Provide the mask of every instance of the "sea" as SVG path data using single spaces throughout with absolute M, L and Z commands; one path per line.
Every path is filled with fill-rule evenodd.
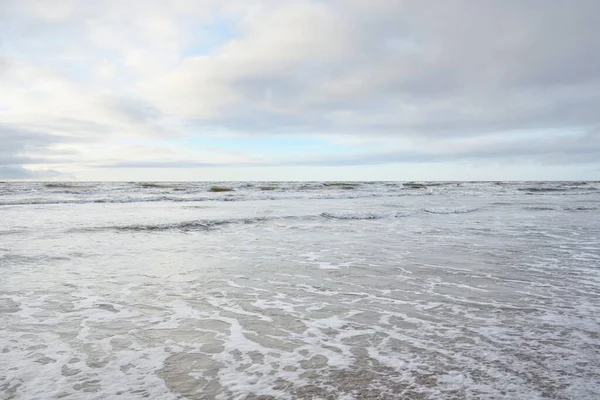
M 0 184 L 0 399 L 328 399 L 600 399 L 600 182 L 5 182 Z

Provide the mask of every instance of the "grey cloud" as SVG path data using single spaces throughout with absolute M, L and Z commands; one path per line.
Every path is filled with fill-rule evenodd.
M 587 133 L 576 135 L 562 135 L 549 138 L 526 138 L 510 141 L 481 140 L 475 145 L 466 145 L 462 148 L 446 151 L 441 148 L 417 151 L 391 150 L 330 157 L 316 157 L 292 160 L 282 162 L 286 165 L 311 165 L 334 166 L 367 165 L 379 165 L 392 163 L 451 162 L 456 161 L 473 162 L 485 160 L 490 160 L 502 162 L 522 162 L 533 161 L 548 165 L 563 165 L 596 164 L 600 158 L 600 136 L 595 128 Z
M 120 114 L 126 117 L 132 124 L 146 124 L 150 125 L 155 123 L 162 117 L 162 113 L 153 105 L 141 99 L 121 96 L 119 97 L 114 97 L 107 99 L 108 104 Z
M 68 160 L 70 153 L 62 151 L 51 150 L 51 147 L 56 144 L 65 142 L 67 138 L 57 135 L 49 134 L 41 132 L 33 132 L 18 128 L 4 126 L 0 125 L 0 177 L 8 179 L 42 179 L 55 177 L 61 175 L 60 172 L 52 170 L 33 170 L 24 166 L 39 164 L 52 164 L 60 161 L 48 156 L 56 155 L 63 157 L 62 161 Z
M 66 139 L 61 136 L 38 132 L 29 131 L 21 128 L 5 126 L 0 125 L 0 157 L 7 159 L 12 158 L 17 159 L 23 157 L 22 154 L 26 152 L 45 152 L 50 146 L 64 141 Z
M 420 1 L 369 3 L 372 10 L 365 10 L 358 1 L 325 3 L 340 21 L 354 29 L 354 34 L 345 38 L 353 44 L 350 51 L 341 57 L 306 60 L 277 73 L 244 72 L 244 65 L 237 65 L 240 72 L 236 74 L 235 58 L 215 63 L 232 72 L 228 81 L 240 95 L 240 101 L 227 109 L 220 118 L 204 119 L 204 123 L 229 127 L 252 134 L 271 133 L 337 133 L 358 135 L 431 136 L 448 137 L 521 129 L 589 128 L 600 121 L 600 2 L 585 0 L 577 3 L 536 1 L 479 2 L 459 1 L 435 5 Z M 335 118 L 336 112 L 349 112 L 354 118 Z M 401 42 L 397 47 L 383 45 L 394 40 Z

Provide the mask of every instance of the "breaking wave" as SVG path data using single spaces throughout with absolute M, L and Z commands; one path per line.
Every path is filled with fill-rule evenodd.
M 207 231 L 222 226 L 234 224 L 253 224 L 270 220 L 289 218 L 294 217 L 259 217 L 255 218 L 225 219 L 220 220 L 214 219 L 199 220 L 160 224 L 137 224 L 117 226 L 105 226 L 89 228 L 75 229 L 73 231 L 92 231 L 113 230 L 127 232 L 150 232 L 173 231 L 191 232 L 194 231 Z
M 249 225 L 278 220 L 295 221 L 306 221 L 322 219 L 337 221 L 360 221 L 402 218 L 417 214 L 421 212 L 436 214 L 459 214 L 471 212 L 478 210 L 476 209 L 457 208 L 453 209 L 435 209 L 408 211 L 403 211 L 388 213 L 366 212 L 340 212 L 332 211 L 311 215 L 294 215 L 263 217 L 224 219 L 206 219 L 178 222 L 174 223 L 152 224 L 139 224 L 77 228 L 70 230 L 76 232 L 112 231 L 133 232 L 151 232 L 174 231 L 186 232 L 205 231 L 210 231 L 220 227 L 232 225 Z

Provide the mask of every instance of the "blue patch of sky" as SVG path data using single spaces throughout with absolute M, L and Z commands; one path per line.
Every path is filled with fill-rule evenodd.
M 205 56 L 214 53 L 220 46 L 229 41 L 238 37 L 239 35 L 234 21 L 218 17 L 210 23 L 193 28 L 192 33 L 193 38 L 190 43 L 184 50 L 183 54 L 185 57 L 198 56 Z
M 247 153 L 254 155 L 275 156 L 293 156 L 334 155 L 353 154 L 357 152 L 357 148 L 349 146 L 342 146 L 324 139 L 292 137 L 270 138 L 244 139 L 219 139 L 217 138 L 196 137 L 192 138 L 178 139 L 177 143 L 183 146 L 213 147 L 225 150 L 237 151 Z

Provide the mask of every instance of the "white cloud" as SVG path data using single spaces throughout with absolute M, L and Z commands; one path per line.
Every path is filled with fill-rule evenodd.
M 55 0 L 51 1 L 39 0 L 23 0 L 19 1 L 6 1 L 5 4 L 0 3 L 1 6 L 8 8 L 13 6 L 17 12 L 24 14 L 36 19 L 53 22 L 65 20 L 71 16 L 75 7 L 76 0 Z

